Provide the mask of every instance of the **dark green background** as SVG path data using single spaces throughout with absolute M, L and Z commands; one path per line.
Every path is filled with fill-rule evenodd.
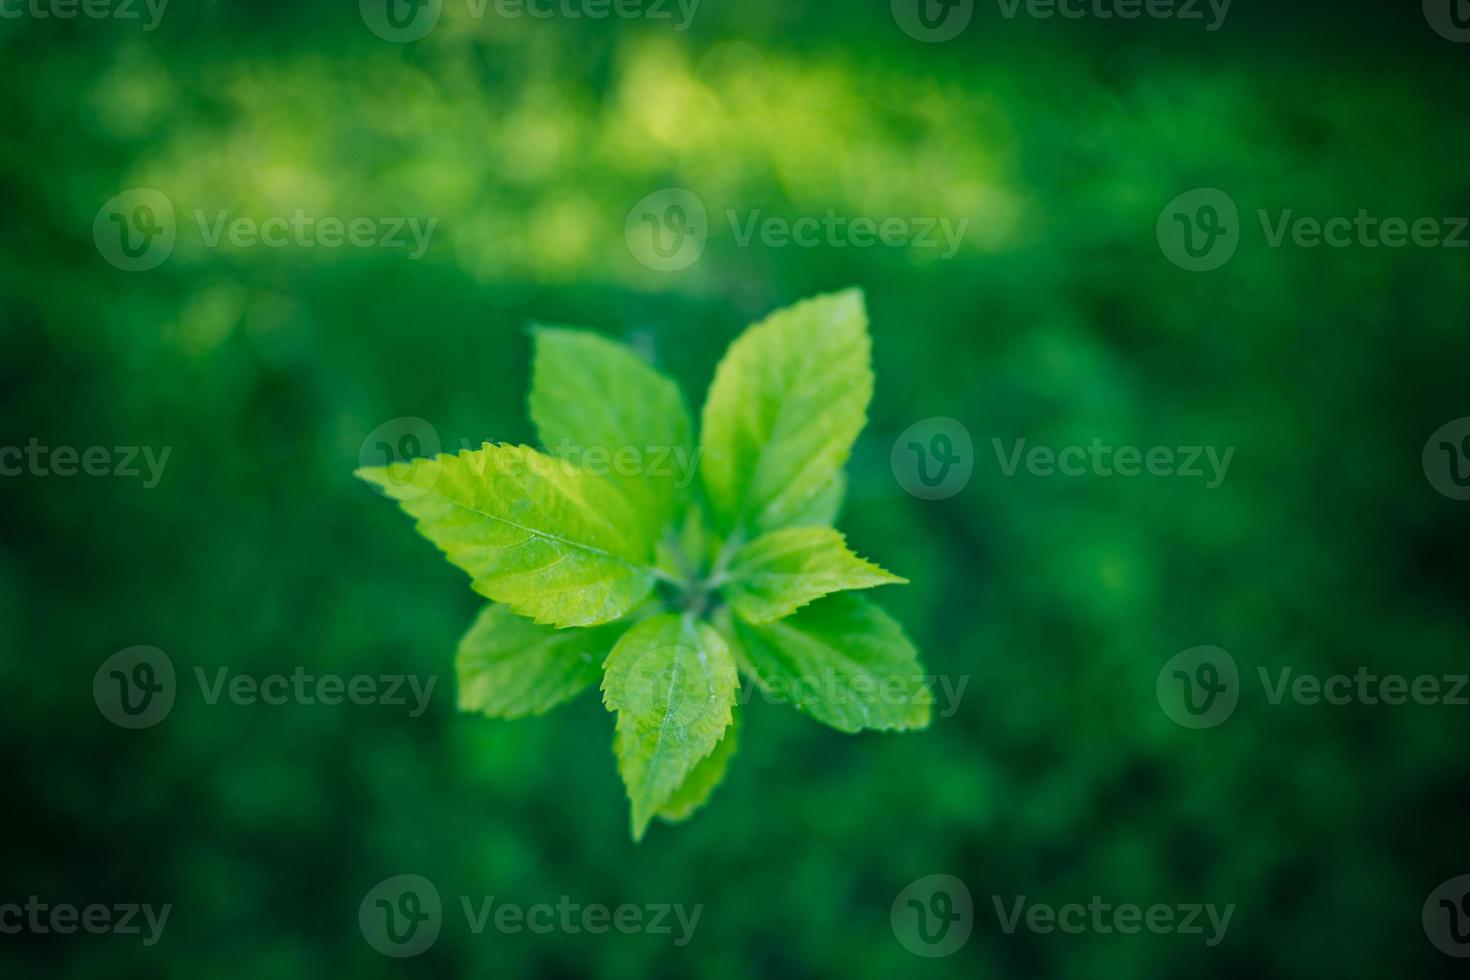
M 1429 31 L 1416 3 L 1296 8 L 1239 0 L 1217 34 L 1195 24 L 1008 21 L 985 2 L 961 39 L 925 46 L 898 30 L 886 4 L 705 0 L 686 34 L 665 23 L 469 20 L 455 1 L 425 41 L 389 45 L 366 30 L 353 3 L 173 3 L 155 33 L 112 21 L 0 21 L 0 445 L 173 447 L 163 481 L 25 476 L 0 479 L 0 740 L 8 820 L 0 901 L 173 903 L 162 943 L 147 950 L 130 937 L 0 936 L 0 973 L 8 977 L 648 976 L 1383 977 L 1454 966 L 1425 940 L 1419 908 L 1435 885 L 1465 871 L 1466 708 L 1269 705 L 1254 671 L 1465 673 L 1466 507 L 1436 494 L 1420 468 L 1425 438 L 1467 409 L 1469 251 L 1267 248 L 1254 212 L 1420 217 L 1470 214 L 1464 81 L 1469 50 Z M 961 709 L 923 734 L 842 736 L 778 706 L 753 704 L 730 778 L 696 820 L 631 844 L 608 718 L 593 694 L 543 719 L 502 724 L 455 713 L 451 651 L 479 601 L 398 512 L 350 477 L 367 432 L 398 415 L 429 419 L 447 445 L 533 438 L 524 409 L 531 319 L 588 325 L 642 343 L 698 403 L 722 350 L 747 321 L 804 295 L 860 284 L 871 308 L 878 385 L 843 521 L 857 549 L 914 581 L 883 596 L 937 672 L 969 678 Z M 436 216 L 439 228 L 422 261 L 392 250 L 202 249 L 186 215 L 199 208 L 245 215 Z M 949 262 L 911 249 L 738 248 L 718 217 L 727 208 L 775 215 L 970 216 L 967 246 Z M 989 896 L 1083 903 L 1096 893 L 1111 901 L 1236 904 L 1226 941 L 1208 950 L 1199 937 L 1003 934 Z M 704 903 L 694 942 L 680 950 L 660 936 L 470 935 L 456 910 L 461 893 L 517 903 Z M 385 707 L 206 705 L 192 671 L 438 674 L 439 695 L 422 719 Z M 1238 447 L 1227 480 L 1002 477 L 990 440 Z M 451 907 L 440 941 L 416 961 L 388 961 L 363 942 L 356 906 L 374 883 L 404 871 L 429 876 Z M 644 194 L 677 184 L 702 195 L 718 228 L 697 266 L 667 275 L 637 265 L 624 245 L 623 219 Z M 1248 678 L 1239 710 L 1219 729 L 1190 732 L 1168 721 L 1154 698 L 1154 677 L 1169 656 L 1202 643 L 1227 648 Z M 1153 227 L 1166 201 L 1200 185 L 1228 190 L 1246 225 L 1239 254 L 1219 272 L 1191 275 L 1164 260 Z M 966 880 L 977 904 L 975 935 L 954 957 L 923 961 L 901 947 L 889 925 L 889 903 L 910 880 L 941 871 Z M 180 245 L 158 270 L 126 274 L 98 256 L 91 221 L 106 199 L 134 185 L 160 188 L 180 212 Z M 107 655 L 138 643 L 163 648 L 181 673 L 180 703 L 157 728 L 121 731 L 91 701 L 92 676 Z M 977 444 L 973 481 L 954 499 L 926 503 L 902 492 L 887 465 L 896 434 L 930 415 L 962 419 Z

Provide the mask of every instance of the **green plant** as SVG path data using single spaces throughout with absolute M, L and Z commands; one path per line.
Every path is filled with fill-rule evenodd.
M 677 387 L 630 349 L 589 332 L 537 327 L 530 413 L 548 453 L 507 444 L 357 471 L 414 516 L 419 530 L 491 600 L 458 645 L 459 706 L 501 719 L 542 713 L 601 680 L 605 705 L 617 714 L 614 747 L 631 802 L 632 835 L 639 840 L 653 816 L 680 821 L 700 807 L 723 778 L 737 741 L 739 672 L 841 732 L 927 727 L 933 702 L 916 651 L 895 620 L 853 590 L 906 581 L 855 555 L 832 526 L 844 496 L 843 468 L 865 420 L 873 382 L 866 310 L 861 292 L 850 290 L 803 301 L 755 324 L 733 343 L 717 369 L 703 412 L 697 457 L 690 414 Z M 680 462 L 696 459 L 699 481 L 680 479 Z

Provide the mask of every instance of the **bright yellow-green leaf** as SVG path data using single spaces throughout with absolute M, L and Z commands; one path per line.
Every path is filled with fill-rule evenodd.
M 738 654 L 744 665 L 773 698 L 785 700 L 820 721 L 842 731 L 921 729 L 929 724 L 933 701 L 918 654 L 899 624 L 868 599 L 848 592 L 823 598 L 786 619 L 761 625 L 748 624 L 734 618 L 733 633 L 738 639 Z
M 606 480 L 524 446 L 486 444 L 479 450 L 415 461 L 407 471 L 397 466 L 361 469 L 356 475 L 379 486 L 417 521 L 418 530 L 444 552 L 449 561 L 470 574 L 476 591 L 539 623 L 561 626 L 592 626 L 619 619 L 645 598 L 653 588 L 653 541 L 625 498 Z
M 704 408 L 700 465 L 705 491 L 720 531 L 739 529 L 752 533 L 788 526 L 803 518 L 843 467 L 865 422 L 873 385 L 866 311 L 861 291 L 851 290 L 810 299 L 776 312 L 738 337 L 719 365 Z
M 649 535 L 658 536 L 673 519 L 677 497 L 691 486 L 696 476 L 690 415 L 678 387 L 625 345 L 587 331 L 542 326 L 534 331 L 536 350 L 528 408 L 548 453 L 572 461 L 586 471 L 607 476 L 624 494 Z
M 632 808 L 631 821 L 633 838 L 640 840 L 650 820 L 672 799 L 700 762 L 715 750 L 732 721 L 739 675 L 725 640 L 710 625 L 673 614 L 661 614 L 635 625 L 618 641 L 607 660 L 602 688 L 607 708 L 617 713 L 615 749 Z
M 847 487 L 847 479 L 844 472 L 839 471 L 829 483 L 827 487 L 814 498 L 811 503 L 794 517 L 790 523 L 794 526 L 834 526 L 844 504 Z
M 765 533 L 743 547 L 734 559 L 724 593 L 735 612 L 749 623 L 763 623 L 781 619 L 824 595 L 845 590 L 864 589 L 907 581 L 852 553 L 841 533 L 826 527 L 795 527 Z
M 458 702 L 461 710 L 482 713 L 493 718 L 509 719 L 541 714 L 572 698 L 597 682 L 602 673 L 602 663 L 623 629 L 617 625 L 578 629 L 555 629 L 519 616 L 503 605 L 486 604 L 459 643 L 455 663 L 458 685 Z
M 737 708 L 732 710 L 732 723 L 712 752 L 696 765 L 684 782 L 658 811 L 658 817 L 669 822 L 678 822 L 686 820 L 705 804 L 724 778 L 730 762 L 736 751 L 742 712 Z

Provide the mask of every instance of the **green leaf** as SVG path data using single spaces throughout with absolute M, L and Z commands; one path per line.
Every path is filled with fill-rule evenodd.
M 655 574 L 650 565 L 654 545 L 624 497 L 607 481 L 526 447 L 486 444 L 479 450 L 415 461 L 406 473 L 398 466 L 357 470 L 357 476 L 379 486 L 417 521 L 418 530 L 444 553 L 450 562 L 470 574 L 475 591 L 545 625 L 592 626 L 616 620 L 634 608 L 652 590 Z
M 724 593 L 734 611 L 750 623 L 765 623 L 785 617 L 826 594 L 847 590 L 862 589 L 907 581 L 852 553 L 841 533 L 827 527 L 797 527 L 768 532 L 743 547 L 735 556 Z
M 696 765 L 684 782 L 658 811 L 658 817 L 669 822 L 678 822 L 686 820 L 705 804 L 716 788 L 722 783 L 731 760 L 736 752 L 738 735 L 741 724 L 741 711 L 733 708 L 731 724 L 713 751 Z
M 601 677 L 603 661 L 617 639 L 622 627 L 615 625 L 581 629 L 559 629 L 534 623 L 517 615 L 504 605 L 486 604 L 460 642 L 455 659 L 459 709 L 505 719 L 543 714 L 593 685 Z
M 732 624 L 742 664 L 772 696 L 788 700 L 798 709 L 841 731 L 921 729 L 928 726 L 933 702 L 918 655 L 899 624 L 868 599 L 848 592 L 827 597 L 784 620 L 761 625 L 746 624 L 737 618 Z
M 776 312 L 738 337 L 719 365 L 704 408 L 700 467 L 707 497 L 720 530 L 757 533 L 797 522 L 828 488 L 849 457 L 854 442 L 865 423 L 873 385 L 866 311 L 861 291 L 849 290 L 811 299 Z
M 834 526 L 844 504 L 847 487 L 847 479 L 844 472 L 839 471 L 829 483 L 827 487 L 814 498 L 811 503 L 793 518 L 791 522 L 792 526 Z
M 617 714 L 614 748 L 632 806 L 631 821 L 634 840 L 640 839 L 652 817 L 671 801 L 701 761 L 713 752 L 731 723 L 739 677 L 726 641 L 710 625 L 672 614 L 661 614 L 635 625 L 618 641 L 607 659 L 602 687 L 606 706 Z
M 535 354 L 529 410 L 544 445 L 551 454 L 571 460 L 587 471 L 608 476 L 624 494 L 650 535 L 656 535 L 672 522 L 677 498 L 695 479 L 692 424 L 686 404 L 676 384 L 658 372 L 629 347 L 593 333 L 565 328 L 539 327 L 534 330 Z

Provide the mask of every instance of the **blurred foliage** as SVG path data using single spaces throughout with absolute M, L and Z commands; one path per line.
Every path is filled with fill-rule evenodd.
M 655 977 L 896 976 L 1174 977 L 1427 975 L 1439 960 L 1418 925 L 1424 896 L 1470 863 L 1460 823 L 1467 728 L 1464 708 L 1269 705 L 1255 670 L 1465 672 L 1465 507 L 1434 494 L 1419 467 L 1424 438 L 1465 409 L 1470 280 L 1457 250 L 1268 249 L 1254 213 L 1470 215 L 1462 50 L 1425 30 L 1415 4 L 1335 7 L 1333 18 L 1240 5 L 1217 35 L 1176 23 L 1007 22 L 987 8 L 960 40 L 923 46 L 898 31 L 885 4 L 703 3 L 689 32 L 658 23 L 473 19 L 455 2 L 423 42 L 389 45 L 367 31 L 348 0 L 321 5 L 173 1 L 156 32 L 110 21 L 0 20 L 4 147 L 0 167 L 0 444 L 173 446 L 164 481 L 25 477 L 0 479 L 0 670 L 11 820 L 1 898 L 174 903 L 158 947 L 124 937 L 0 936 L 3 976 L 269 977 L 435 975 Z M 720 353 L 745 322 L 795 297 L 861 284 L 873 313 L 878 395 L 853 463 L 845 523 L 855 547 L 915 582 L 885 599 L 937 672 L 969 680 L 959 711 L 922 735 L 845 737 L 760 702 L 748 712 L 740 757 L 706 813 L 633 846 L 610 752 L 612 720 L 591 695 L 544 719 L 498 724 L 454 712 L 451 651 L 479 605 L 463 579 L 350 474 L 366 433 L 398 415 L 430 419 L 445 443 L 531 439 L 524 413 L 531 319 L 598 327 L 648 350 L 698 401 Z M 1002 934 L 989 896 L 1084 902 L 1097 893 L 1112 901 L 1237 903 L 1227 941 L 1211 950 L 1196 937 Z M 1002 477 L 990 442 L 1238 446 L 1227 481 Z M 437 674 L 442 688 L 424 718 L 383 707 L 207 705 L 191 675 L 223 666 L 246 673 Z M 458 894 L 515 902 L 704 903 L 693 944 L 647 935 L 471 935 L 456 912 Z M 726 212 L 972 218 L 964 248 L 949 262 L 921 250 L 738 247 Z M 205 248 L 187 215 L 435 216 L 434 242 L 421 261 L 386 249 Z M 1197 185 L 1228 189 L 1247 225 L 1240 254 L 1217 273 L 1186 274 L 1161 256 L 1153 231 L 1162 204 Z M 1154 674 L 1177 651 L 1210 642 L 1236 655 L 1248 692 L 1226 726 L 1196 733 L 1173 725 L 1154 702 Z M 93 671 L 113 651 L 142 642 L 165 649 L 181 673 L 179 704 L 157 728 L 129 733 L 108 725 L 89 698 Z M 409 962 L 384 960 L 358 934 L 357 902 L 377 881 L 408 871 L 436 881 L 450 918 L 434 949 Z M 629 255 L 622 228 L 633 202 L 668 185 L 691 188 L 708 204 L 713 232 L 702 261 L 679 274 L 647 270 Z M 162 189 L 181 215 L 178 247 L 158 270 L 130 275 L 101 261 L 90 232 L 103 201 L 134 185 Z M 909 881 L 939 871 L 962 877 L 976 897 L 976 934 L 956 956 L 920 961 L 894 940 L 888 905 Z M 960 496 L 933 503 L 903 494 L 887 467 L 892 439 L 915 420 L 960 418 L 976 440 L 976 475 Z

